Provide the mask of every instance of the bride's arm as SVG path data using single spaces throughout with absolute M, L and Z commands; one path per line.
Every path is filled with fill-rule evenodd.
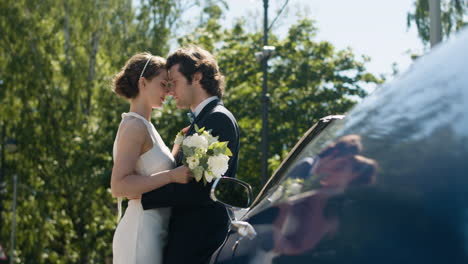
M 180 144 L 174 144 L 172 149 L 172 153 L 173 157 L 177 157 L 176 156 L 178 153 L 180 149 Z
M 148 136 L 146 126 L 138 120 L 130 120 L 123 123 L 120 129 L 117 141 L 117 151 L 114 162 L 111 179 L 111 189 L 113 197 L 133 197 L 138 196 L 144 193 L 171 183 L 186 183 L 190 181 L 191 177 L 189 170 L 184 165 L 175 169 L 159 172 L 148 177 L 144 177 L 135 173 L 136 169 L 136 164 L 141 152 L 145 139 Z

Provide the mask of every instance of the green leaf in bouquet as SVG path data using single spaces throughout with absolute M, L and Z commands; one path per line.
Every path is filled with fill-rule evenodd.
M 232 156 L 233 155 L 229 148 L 227 148 L 227 146 L 224 154 L 228 156 Z
M 217 142 L 212 144 L 213 146 L 213 151 L 214 155 L 216 155 L 223 154 L 228 156 L 232 156 L 232 153 L 227 146 L 228 142 L 226 141 L 222 142 Z
M 226 143 L 224 142 L 217 142 L 213 143 L 210 147 L 212 147 L 214 149 L 222 149 L 228 145 L 223 143 Z
M 212 156 L 216 156 L 220 154 L 224 153 L 223 149 L 219 148 L 215 148 L 214 150 L 213 148 L 213 153 L 214 155 Z
M 183 153 L 185 157 L 189 157 L 194 155 L 195 153 L 193 147 L 190 147 L 183 145 L 182 148 Z
M 218 146 L 218 142 L 213 142 L 215 143 L 210 144 L 208 148 L 209 149 L 213 150 L 214 149 Z
M 192 172 L 194 176 L 196 181 L 199 182 L 203 177 L 203 168 L 199 166 L 195 167 L 192 171 Z
M 208 160 L 209 156 L 203 155 L 205 156 L 200 157 L 199 162 L 199 166 L 200 166 L 204 169 L 206 169 L 204 170 L 208 169 Z
M 206 177 L 202 177 L 204 186 L 206 186 L 207 182 L 205 178 Z
M 195 131 L 199 134 L 201 134 L 205 129 L 205 127 L 199 128 L 198 127 L 195 123 Z
M 226 141 L 222 141 L 224 142 L 219 142 L 219 147 L 223 149 L 227 148 L 228 142 Z

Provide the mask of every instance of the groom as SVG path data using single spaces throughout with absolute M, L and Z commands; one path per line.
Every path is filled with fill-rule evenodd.
M 206 263 L 212 254 L 224 241 L 228 227 L 228 217 L 225 207 L 212 201 L 209 196 L 211 184 L 204 186 L 202 182 L 193 181 L 187 184 L 170 184 L 144 194 L 142 198 L 143 209 L 149 209 L 163 207 L 173 207 L 169 226 L 168 241 L 163 259 L 163 264 Z M 214 56 L 207 51 L 195 46 L 179 49 L 169 56 L 167 60 L 167 67 L 172 84 L 169 92 L 174 98 L 178 108 L 190 108 L 194 119 L 186 135 L 191 135 L 195 133 L 195 124 L 200 128 L 204 127 L 211 132 L 213 136 L 218 136 L 220 141 L 229 141 L 228 146 L 233 154 L 229 161 L 229 168 L 224 176 L 235 177 L 238 162 L 239 142 L 239 128 L 236 120 L 229 110 L 225 108 L 221 100 L 224 89 L 223 83 L 224 77 L 220 72 Z M 177 166 L 182 165 L 182 154 L 180 151 L 176 158 Z

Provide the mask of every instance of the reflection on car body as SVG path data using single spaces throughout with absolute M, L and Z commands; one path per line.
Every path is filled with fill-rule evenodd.
M 355 107 L 345 118 L 330 117 L 322 120 L 306 133 L 267 183 L 241 220 L 251 225 L 257 234 L 253 239 L 241 239 L 235 229 L 231 230 L 224 245 L 213 255 L 211 263 L 423 263 L 468 263 L 468 44 L 468 30 L 464 30 L 455 38 L 440 46 L 417 61 L 409 71 L 392 82 L 381 87 Z
M 346 135 L 331 144 L 318 154 L 316 160 L 307 158 L 294 167 L 287 178 L 298 176 L 307 179 L 298 186 L 307 186 L 313 191 L 307 191 L 299 195 L 291 197 L 275 206 L 280 208 L 279 216 L 273 224 L 275 252 L 287 255 L 297 255 L 313 248 L 325 236 L 332 237 L 336 232 L 339 225 L 339 220 L 336 214 L 338 203 L 334 202 L 330 203 L 328 200 L 343 193 L 348 186 L 362 186 L 375 184 L 378 164 L 373 160 L 357 154 L 363 149 L 358 135 Z M 304 163 L 310 165 L 304 167 Z M 320 185 L 315 187 L 312 185 Z

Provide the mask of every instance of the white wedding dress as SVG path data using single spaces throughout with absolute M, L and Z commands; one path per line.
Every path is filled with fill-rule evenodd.
M 170 208 L 163 208 L 143 210 L 140 199 L 137 199 L 128 201 L 128 206 L 116 229 L 113 240 L 113 264 L 158 264 L 162 263 L 163 249 L 165 245 L 167 237 L 168 224 L 170 215 Z M 137 118 L 144 122 L 152 139 L 153 147 L 139 157 L 136 166 L 137 173 L 145 177 L 155 173 L 173 168 L 175 163 L 173 156 L 152 124 L 138 114 L 133 112 L 122 114 L 122 121 L 127 118 Z M 117 147 L 116 143 L 119 133 L 117 132 L 116 139 L 114 143 L 113 153 L 114 159 L 117 151 Z M 120 219 L 121 211 L 121 200 L 119 197 L 119 217 Z

